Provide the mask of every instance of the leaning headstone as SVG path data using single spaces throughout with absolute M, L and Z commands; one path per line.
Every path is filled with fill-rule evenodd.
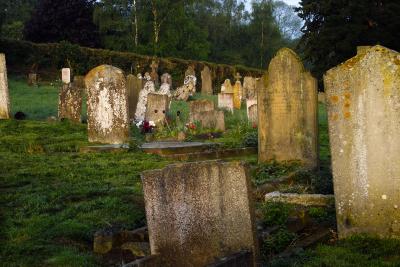
M 254 212 L 252 201 L 251 182 L 245 166 L 238 162 L 205 161 L 190 163 L 171 165 L 161 170 L 150 171 L 142 173 L 142 179 L 150 244 L 152 254 L 159 255 L 163 266 L 207 266 L 215 261 L 215 258 L 224 257 L 242 250 L 250 250 L 253 254 L 253 264 L 257 251 L 257 240 L 255 235 Z
M 63 68 L 61 72 L 62 72 L 62 83 L 65 84 L 70 84 L 71 82 L 71 69 L 69 68 Z
M 135 114 L 137 106 L 137 104 L 139 100 L 139 96 L 140 90 L 143 88 L 141 87 L 142 81 L 138 78 L 140 77 L 130 74 L 126 76 L 127 84 L 128 97 L 129 107 L 129 116 L 130 120 L 134 120 L 135 118 Z
M 129 116 L 126 83 L 125 77 L 123 71 L 115 67 L 108 65 L 102 65 L 93 69 L 86 75 L 85 80 L 87 91 L 88 132 L 89 142 L 112 144 L 121 144 L 127 142 L 129 138 Z
M 211 95 L 213 94 L 212 83 L 212 78 L 210 69 L 208 66 L 204 66 L 204 68 L 201 73 L 202 82 L 202 86 L 201 93 L 205 95 Z
M 317 87 L 317 81 L 307 72 L 298 56 L 290 49 L 285 48 L 278 51 L 277 55 L 273 58 L 269 66 L 268 79 L 264 79 L 265 85 L 258 93 L 258 103 L 259 115 L 258 119 L 259 139 L 259 162 L 267 162 L 271 160 L 284 161 L 297 160 L 312 168 L 317 167 L 318 163 L 318 144 Z
M 376 46 L 362 51 L 358 55 L 335 68 L 328 71 L 324 78 L 327 100 L 330 142 L 334 183 L 338 229 L 340 238 L 345 238 L 355 234 L 365 233 L 376 236 L 392 238 L 400 238 L 400 137 L 400 53 L 381 46 Z
M 59 95 L 58 114 L 58 119 L 67 119 L 75 123 L 80 123 L 81 121 L 82 104 L 83 98 L 83 93 L 85 88 L 84 83 L 84 78 L 81 76 L 74 76 L 74 83 L 64 83 L 61 88 Z M 65 78 L 63 81 L 67 81 Z
M 218 94 L 218 108 L 225 109 L 229 110 L 229 111 L 233 112 L 234 104 L 234 98 L 232 93 L 222 93 Z
M 157 125 L 163 125 L 166 119 L 169 107 L 169 97 L 166 95 L 151 93 L 148 96 L 147 103 L 145 120 L 149 122 L 153 122 Z
M 233 89 L 230 79 L 226 79 L 224 83 L 222 84 L 221 89 L 221 93 L 229 93 L 233 94 Z
M 6 66 L 6 59 L 4 54 L 0 54 L 0 119 L 9 119 L 10 117 L 10 99 L 8 87 L 7 69 Z
M 247 99 L 252 99 L 257 98 L 256 81 L 256 79 L 252 77 L 246 76 L 245 78 L 244 76 L 243 89 L 243 97 Z
M 136 121 L 144 121 L 145 119 L 147 102 L 148 100 L 148 94 L 156 92 L 155 91 L 155 87 L 154 82 L 153 82 L 149 73 L 145 73 L 144 80 L 146 81 L 144 86 L 142 90 L 141 90 L 139 94 L 139 98 L 136 109 L 135 116 Z

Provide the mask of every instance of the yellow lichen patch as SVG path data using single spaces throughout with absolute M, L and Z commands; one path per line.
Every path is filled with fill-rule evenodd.
M 351 113 L 349 112 L 344 112 L 344 117 L 345 119 L 349 119 L 351 117 Z
M 346 92 L 344 95 L 344 96 L 346 99 L 350 99 L 351 95 L 349 92 Z
M 339 97 L 336 95 L 330 97 L 331 103 L 335 104 L 339 102 Z
M 333 121 L 337 121 L 339 117 L 340 116 L 336 113 L 335 113 L 331 115 L 331 120 Z
M 345 108 L 350 108 L 351 104 L 351 102 L 350 101 L 346 101 L 344 105 Z

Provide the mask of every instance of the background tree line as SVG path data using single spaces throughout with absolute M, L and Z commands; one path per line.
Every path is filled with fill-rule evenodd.
M 284 46 L 296 49 L 315 75 L 321 80 L 323 73 L 330 68 L 355 55 L 357 46 L 381 44 L 395 50 L 400 51 L 400 4 L 400 0 L 301 0 L 299 7 L 295 9 L 278 0 L 11 0 L 0 0 L 0 26 L 1 36 L 16 39 L 24 39 L 36 42 L 55 42 L 66 41 L 84 46 L 104 48 L 113 50 L 135 52 L 140 54 L 208 61 L 231 64 L 240 64 L 265 69 L 269 61 L 279 48 Z
M 264 69 L 269 60 L 281 46 L 288 46 L 294 48 L 300 35 L 301 21 L 295 13 L 293 8 L 280 1 L 266 0 L 248 1 L 238 0 L 77 0 L 18 0 L 14 1 L 0 0 L 6 5 L 2 29 L 2 36 L 18 39 L 24 39 L 36 42 L 54 42 L 67 41 L 85 46 L 105 48 L 111 50 L 135 52 L 141 54 L 209 61 L 231 64 L 240 64 Z

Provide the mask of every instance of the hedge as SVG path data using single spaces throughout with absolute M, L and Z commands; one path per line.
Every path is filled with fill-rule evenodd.
M 4 39 L 0 39 L 0 53 L 5 53 L 9 71 L 21 74 L 28 74 L 33 68 L 37 69 L 38 74 L 50 78 L 59 77 L 60 69 L 64 67 L 71 67 L 75 75 L 84 75 L 90 70 L 98 65 L 107 64 L 119 67 L 127 73 L 134 73 L 150 71 L 150 67 L 153 57 L 132 53 L 82 47 L 65 42 L 46 44 L 40 44 L 23 41 Z M 201 71 L 206 64 L 209 67 L 213 74 L 214 87 L 218 88 L 227 77 L 233 81 L 237 71 L 243 76 L 261 77 L 264 71 L 239 65 L 233 66 L 200 61 L 186 60 L 175 58 L 159 58 L 159 74 L 167 72 L 171 74 L 174 82 L 174 86 L 178 86 L 182 84 L 185 71 L 190 64 L 195 67 L 197 78 L 201 77 Z

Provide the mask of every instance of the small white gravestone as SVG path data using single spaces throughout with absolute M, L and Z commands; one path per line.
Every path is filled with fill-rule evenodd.
M 62 71 L 62 81 L 64 84 L 68 84 L 71 83 L 71 73 L 70 68 L 63 68 Z

